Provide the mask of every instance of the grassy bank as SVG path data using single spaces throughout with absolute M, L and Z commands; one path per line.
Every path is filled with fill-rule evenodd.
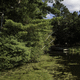
M 69 53 L 74 54 L 79 54 L 80 56 L 80 46 L 74 46 L 70 48 L 69 49 Z
M 40 61 L 36 63 L 31 63 L 25 64 L 22 66 L 3 72 L 0 72 L 0 80 L 76 80 L 76 77 L 71 74 L 68 70 L 68 67 L 63 65 L 63 64 L 58 63 L 63 61 L 62 57 L 58 56 L 54 57 L 52 57 L 48 55 L 42 55 L 38 60 Z

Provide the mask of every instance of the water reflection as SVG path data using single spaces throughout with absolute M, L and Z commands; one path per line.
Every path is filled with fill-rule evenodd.
M 70 73 L 74 76 L 77 76 L 77 78 L 73 80 L 80 80 L 80 55 L 75 54 L 71 53 L 70 54 L 68 50 L 64 50 L 62 51 L 49 51 L 51 57 L 52 55 L 53 57 L 56 56 L 62 56 L 62 59 L 64 60 L 60 61 L 59 59 L 58 64 L 62 64 L 68 67 L 67 71 L 72 72 Z
M 69 51 L 67 50 L 63 50 L 63 53 L 67 55 Z

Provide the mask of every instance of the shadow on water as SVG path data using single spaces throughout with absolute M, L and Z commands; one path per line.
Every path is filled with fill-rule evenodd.
M 55 56 L 61 56 L 62 58 L 62 60 L 60 60 L 59 59 L 58 64 L 62 64 L 67 67 L 67 72 L 72 72 L 70 73 L 74 76 L 77 76 L 77 79 L 75 80 L 80 80 L 80 55 L 76 54 L 70 54 L 68 51 L 67 53 L 62 51 L 55 51 L 51 50 L 47 53 L 49 53 L 49 55 L 54 57 Z

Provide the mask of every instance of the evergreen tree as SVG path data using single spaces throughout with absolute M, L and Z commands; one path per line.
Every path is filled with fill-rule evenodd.
M 48 5 L 45 4 L 47 3 L 44 3 L 40 0 L 39 1 L 37 0 L 33 1 L 35 0 L 21 0 L 20 4 L 19 2 L 18 4 L 18 0 L 14 0 L 16 1 L 12 0 L 7 1 L 5 0 L 1 0 L 0 7 L 0 12 L 4 12 L 5 14 L 5 19 L 8 18 L 6 19 L 11 19 L 17 22 L 26 23 L 35 18 L 42 18 L 44 16 L 45 18 L 45 14 L 47 14 L 44 9 L 44 12 L 42 12 L 43 7 Z
M 0 12 L 4 12 L 5 16 L 5 19 L 11 19 L 16 22 L 20 22 L 24 24 L 27 23 L 28 23 L 33 19 L 43 19 L 44 16 L 46 18 L 47 13 L 49 12 L 54 13 L 58 13 L 59 15 L 59 11 L 55 8 L 52 8 L 51 10 L 51 8 L 47 6 L 47 0 L 46 2 L 42 2 L 42 0 L 37 1 L 39 0 L 20 0 L 20 3 L 19 0 L 14 0 L 16 1 L 10 0 L 11 1 L 1 0 L 0 7 Z
M 68 9 L 69 8 L 65 8 L 67 7 L 65 6 L 61 3 L 59 3 L 61 2 L 57 0 L 56 3 L 53 3 L 54 8 L 58 8 L 56 9 L 60 10 L 60 15 L 57 15 L 56 13 L 56 17 L 61 16 L 65 17 L 64 18 L 68 16 L 70 13 Z

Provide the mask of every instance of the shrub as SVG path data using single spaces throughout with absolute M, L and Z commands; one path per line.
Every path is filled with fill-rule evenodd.
M 19 32 L 17 31 L 22 31 L 22 26 L 24 26 L 20 23 L 15 22 L 9 19 L 8 21 L 7 19 L 4 25 L 4 29 L 3 27 L 2 33 L 3 31 L 5 35 L 15 35 Z
M 14 36 L 11 36 L 7 38 L 6 37 L 4 38 L 0 38 L 0 69 L 5 68 L 3 69 L 9 68 L 16 67 L 14 66 L 20 65 L 24 63 L 29 61 L 30 59 L 31 48 L 27 47 L 26 48 L 24 44 L 17 41 L 17 38 L 16 40 Z
M 11 36 L 11 35 L 16 37 L 18 40 L 19 41 L 21 42 L 26 40 L 27 32 L 28 31 L 26 31 L 28 26 L 26 26 L 28 25 L 24 26 L 20 23 L 15 22 L 9 19 L 7 20 L 6 21 L 4 25 L 4 28 L 2 30 L 0 34 L 0 36 L 5 36 L 6 37 Z
M 39 48 L 41 47 L 35 46 L 37 47 L 33 47 L 31 50 L 31 54 L 30 58 L 31 58 L 30 62 L 37 62 L 40 57 L 43 53 L 43 51 Z

